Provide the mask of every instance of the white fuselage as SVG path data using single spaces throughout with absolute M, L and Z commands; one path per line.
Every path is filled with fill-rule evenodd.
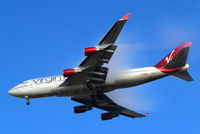
M 50 77 L 35 79 L 29 80 L 22 83 L 11 89 L 8 93 L 13 96 L 21 98 L 29 97 L 30 98 L 50 97 L 51 96 L 74 96 L 82 94 L 90 94 L 96 92 L 95 90 L 91 90 L 87 88 L 86 84 L 71 86 L 61 86 L 65 80 L 66 79 L 68 79 L 61 76 L 56 76 L 54 77 Z M 116 74 L 115 77 L 111 77 L 108 75 L 114 75 L 108 73 L 108 74 L 103 91 L 104 92 L 108 92 L 116 89 L 130 87 L 139 85 L 148 82 L 164 77 L 169 75 L 168 73 L 164 73 L 162 72 L 158 69 L 154 67 L 144 67 L 146 68 L 142 68 L 125 70 L 121 72 Z M 180 71 L 186 70 L 190 67 L 189 66 L 185 66 Z

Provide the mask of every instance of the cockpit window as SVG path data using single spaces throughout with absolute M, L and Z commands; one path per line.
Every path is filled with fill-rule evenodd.
M 21 83 L 23 85 L 28 83 L 28 81 L 25 81 Z

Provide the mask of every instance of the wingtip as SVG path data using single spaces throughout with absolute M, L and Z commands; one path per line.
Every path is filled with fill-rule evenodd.
M 150 113 L 147 113 L 143 116 L 147 117 L 149 114 Z
M 132 14 L 126 14 L 125 16 L 120 19 L 121 20 L 127 20 L 130 16 Z
M 192 44 L 192 42 L 187 42 L 188 46 L 191 46 Z

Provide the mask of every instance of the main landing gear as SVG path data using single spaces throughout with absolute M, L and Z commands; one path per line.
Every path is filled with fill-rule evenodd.
M 30 105 L 29 97 L 27 96 L 25 96 L 27 106 L 28 105 Z

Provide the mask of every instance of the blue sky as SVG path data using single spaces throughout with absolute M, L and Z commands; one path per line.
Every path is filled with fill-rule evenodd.
M 79 1 L 49 0 L 36 0 L 32 1 L 20 0 L 16 1 L 12 0 L 0 1 L 0 40 L 1 80 L 0 100 L 1 108 L 0 112 L 1 122 L 0 120 L 1 133 L 27 133 L 32 134 L 47 133 L 51 134 L 56 133 L 94 133 L 98 134 L 103 133 L 136 133 L 169 134 L 173 133 L 192 134 L 198 134 L 200 130 L 200 119 L 199 115 L 200 111 L 199 66 L 200 66 L 199 47 L 200 41 L 199 37 L 200 33 L 200 2 L 197 0 L 170 0 L 166 1 L 154 0 L 142 0 L 138 1 L 132 0 L 128 0 L 118 1 L 114 0 L 88 1 L 89 0 Z M 50 76 L 61 75 L 63 69 L 76 67 L 84 57 L 83 50 L 86 47 L 95 46 L 114 23 L 127 13 L 132 13 L 131 17 L 127 22 L 116 43 L 119 47 L 111 62 L 111 67 L 117 67 L 122 64 L 126 67 L 133 68 L 149 66 L 153 66 L 179 44 L 189 41 L 193 42 L 187 62 L 191 65 L 189 72 L 195 80 L 194 82 L 187 82 L 169 77 L 136 87 L 123 89 L 110 94 L 114 97 L 116 101 L 130 108 L 142 113 L 150 112 L 150 114 L 147 118 L 133 119 L 122 116 L 109 121 L 100 121 L 100 114 L 106 111 L 96 109 L 76 116 L 73 112 L 73 106 L 81 105 L 71 101 L 70 98 L 60 98 L 54 97 L 31 100 L 31 105 L 26 107 L 25 100 L 12 97 L 7 94 L 8 90 L 22 81 L 29 79 Z

